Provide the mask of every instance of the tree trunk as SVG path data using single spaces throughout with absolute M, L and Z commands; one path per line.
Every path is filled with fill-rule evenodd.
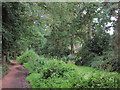
M 8 58 L 10 55 L 8 51 L 7 56 Z
M 14 52 L 14 60 L 16 60 L 16 52 Z
M 73 38 L 75 37 L 71 36 L 71 54 L 74 54 L 75 52 L 75 46 L 73 41 L 74 39 Z
M 117 40 L 118 43 L 117 48 L 118 52 L 117 50 L 118 56 L 118 62 L 120 66 L 120 1 L 118 4 L 118 9 L 119 7 L 118 11 L 119 9 L 118 14 L 118 23 L 117 34 L 118 42 Z
M 6 56 L 4 54 L 3 60 L 3 64 L 6 64 Z
M 118 66 L 120 66 L 120 2 L 118 2 L 118 18 L 116 27 L 115 32 L 115 53 L 117 57 L 118 61 Z

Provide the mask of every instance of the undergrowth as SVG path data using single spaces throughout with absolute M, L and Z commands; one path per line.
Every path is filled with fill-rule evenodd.
M 46 58 L 43 56 L 39 56 L 32 51 L 27 51 L 26 53 L 19 57 L 17 61 L 23 63 L 23 64 L 30 73 L 30 74 L 26 79 L 29 81 L 32 88 L 117 88 L 119 87 L 120 89 L 120 74 L 116 72 L 109 72 L 100 70 L 96 70 L 90 67 L 78 66 L 71 64 L 66 63 L 63 61 L 59 59 L 50 58 Z M 28 61 L 26 61 L 24 63 L 24 59 Z M 31 54 L 32 53 L 34 54 Z

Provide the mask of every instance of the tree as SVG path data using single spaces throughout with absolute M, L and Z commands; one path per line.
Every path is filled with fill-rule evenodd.
M 119 68 L 120 64 L 120 2 L 118 2 L 118 17 L 116 25 L 115 34 L 115 51 L 118 61 L 118 70 L 119 72 L 120 66 Z
M 45 23 L 41 23 L 40 19 L 41 19 L 40 17 L 42 14 L 39 9 L 39 7 L 35 4 L 37 3 L 20 3 L 16 2 L 18 3 L 4 3 L 2 4 L 3 10 L 2 14 L 3 18 L 2 17 L 3 26 L 2 24 L 3 34 L 3 54 L 7 54 L 7 52 L 13 52 L 20 53 L 28 49 L 28 48 L 32 48 L 36 50 L 39 50 L 34 47 L 38 47 L 42 46 L 43 43 L 42 42 L 43 38 L 42 33 L 43 33 L 42 31 L 45 26 L 43 24 Z M 37 20 L 40 22 L 35 22 Z M 37 13 L 39 14 L 36 14 Z

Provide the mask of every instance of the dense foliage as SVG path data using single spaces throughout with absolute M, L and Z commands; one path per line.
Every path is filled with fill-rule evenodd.
M 8 68 L 7 68 L 9 64 L 6 64 L 2 65 L 0 69 L 1 69 L 0 76 L 1 77 L 7 74 Z
M 64 88 L 70 87 L 72 88 L 77 87 L 82 88 L 86 87 L 90 88 L 95 87 L 103 87 L 108 88 L 108 87 L 112 88 L 119 87 L 119 74 L 113 71 L 120 72 L 120 29 L 119 31 L 120 23 L 120 15 L 118 6 L 120 6 L 118 2 L 114 3 L 115 2 L 87 2 L 89 3 L 81 2 L 24 2 L 11 2 L 7 3 L 3 3 L 2 6 L 2 28 L 3 36 L 2 40 L 3 44 L 3 56 L 5 55 L 9 56 L 9 53 L 15 52 L 17 56 L 17 61 L 25 66 L 31 74 L 27 78 L 33 88 L 39 87 L 49 88 L 47 87 L 56 88 Z M 102 71 L 98 70 L 106 70 L 110 72 Z M 83 66 L 89 66 L 88 68 Z M 11 58 L 6 57 L 10 60 Z
M 85 67 L 79 67 L 72 64 L 67 64 L 61 60 L 59 60 L 52 58 L 46 58 L 43 56 L 39 56 L 39 58 L 36 58 L 35 55 L 30 55 L 31 53 L 31 51 L 28 51 L 27 55 L 28 57 L 26 60 L 28 60 L 28 62 L 26 64 L 24 61 L 25 58 L 23 57 L 27 54 L 26 53 L 19 57 L 22 59 L 18 59 L 18 61 L 23 59 L 23 64 L 30 73 L 30 74 L 27 78 L 27 79 L 32 87 L 33 88 L 69 88 L 104 88 L 115 88 L 120 87 L 119 85 L 120 81 L 119 74 L 114 72 L 115 73 L 111 73 L 103 71 L 99 71 L 91 68 Z M 28 58 L 29 58 L 33 57 L 34 57 L 34 60 L 30 60 Z M 34 53 L 33 50 L 32 52 Z
M 32 51 L 34 50 L 30 50 L 25 52 L 23 52 L 25 53 L 21 56 L 17 58 L 17 62 L 22 63 L 20 64 L 27 63 L 29 61 L 31 61 L 38 58 L 38 55 L 34 52 Z
M 82 48 L 80 48 L 77 54 L 77 57 L 81 57 L 83 58 L 78 58 L 76 62 L 77 65 L 86 65 L 91 66 L 98 69 L 105 69 L 109 71 L 119 71 L 119 67 L 120 68 L 118 64 L 118 59 L 115 54 L 113 50 L 113 46 L 112 42 L 113 42 L 111 39 L 110 35 L 104 32 L 100 32 L 98 33 L 99 32 L 95 33 L 94 37 L 89 39 L 84 43 Z

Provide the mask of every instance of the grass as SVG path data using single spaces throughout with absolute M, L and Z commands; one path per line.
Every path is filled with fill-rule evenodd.
M 73 64 L 70 64 L 74 67 L 75 67 L 79 74 L 84 73 L 91 73 L 96 72 L 97 73 L 98 72 L 102 74 L 102 73 L 107 74 L 119 74 L 120 75 L 118 72 L 111 72 L 103 70 L 98 70 L 94 68 L 86 66 L 77 66 Z
M 120 73 L 115 72 L 111 72 L 103 70 L 97 70 L 91 67 L 85 66 L 79 66 L 73 65 L 74 68 L 75 66 L 75 68 L 80 75 L 81 73 L 84 74 L 91 74 L 92 75 L 96 73 L 104 76 L 109 75 L 118 75 L 120 78 Z

